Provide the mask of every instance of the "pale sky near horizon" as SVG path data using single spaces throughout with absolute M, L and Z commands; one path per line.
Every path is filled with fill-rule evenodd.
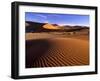
M 37 13 L 29 12 L 25 12 L 25 21 L 29 21 L 43 23 L 57 24 L 60 25 L 76 25 L 85 26 L 89 26 L 89 15 L 83 15 L 69 14 L 58 14 L 44 13 Z

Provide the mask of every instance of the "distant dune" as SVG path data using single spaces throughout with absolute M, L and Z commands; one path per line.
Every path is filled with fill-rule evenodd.
M 47 24 L 43 25 L 44 30 L 45 29 L 56 30 L 63 29 L 61 27 L 52 25 L 53 24 Z
M 42 67 L 50 67 L 65 66 L 72 66 L 87 65 L 89 64 L 89 42 L 84 40 L 77 39 L 71 38 L 51 38 L 53 39 L 46 38 L 48 39 L 44 39 L 30 40 L 26 41 L 26 66 L 27 68 Z
M 25 23 L 26 29 L 26 33 L 33 32 L 55 32 L 53 31 L 60 32 L 66 32 L 79 31 L 85 29 L 87 29 L 89 32 L 89 27 L 83 26 L 70 26 L 68 25 L 64 26 L 60 26 L 56 24 L 44 23 L 34 22 L 26 21 Z

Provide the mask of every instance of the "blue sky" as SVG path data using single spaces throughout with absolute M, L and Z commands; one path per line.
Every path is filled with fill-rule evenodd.
M 58 14 L 44 13 L 37 13 L 29 12 L 25 12 L 25 21 L 30 21 L 44 23 L 48 23 L 62 25 L 73 25 L 71 26 L 76 25 L 85 26 L 89 26 L 89 15 L 82 15 L 68 14 Z

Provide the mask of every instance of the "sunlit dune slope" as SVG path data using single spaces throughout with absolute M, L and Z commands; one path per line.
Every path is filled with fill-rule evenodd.
M 62 28 L 58 26 L 54 26 L 51 24 L 47 24 L 43 25 L 43 28 L 47 29 L 56 30 L 60 29 Z

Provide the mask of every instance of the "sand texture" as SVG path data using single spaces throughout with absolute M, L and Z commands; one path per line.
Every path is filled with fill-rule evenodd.
M 29 68 L 34 67 L 32 68 L 37 67 L 51 67 L 66 66 L 72 66 L 87 65 L 89 64 L 89 42 L 86 40 L 77 39 L 73 38 L 65 38 L 61 37 L 63 38 L 56 37 L 58 38 L 37 39 L 31 40 L 27 40 L 26 45 L 26 67 Z

